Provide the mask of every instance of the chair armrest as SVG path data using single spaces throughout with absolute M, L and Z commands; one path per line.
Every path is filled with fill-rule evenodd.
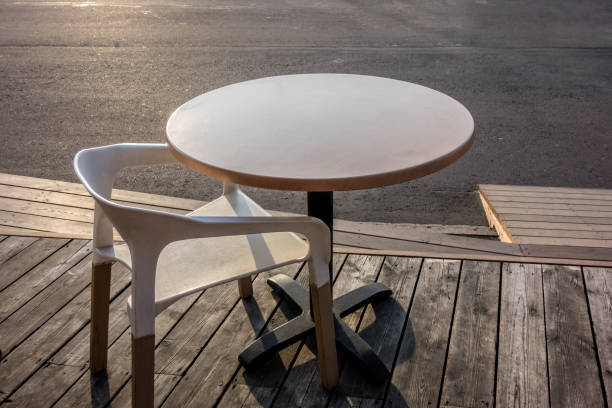
M 239 217 L 193 217 L 121 206 L 121 212 L 115 215 L 124 218 L 116 226 L 130 248 L 132 255 L 139 252 L 160 253 L 164 247 L 172 242 L 189 239 L 281 232 L 293 232 L 303 235 L 309 242 L 309 256 L 312 260 L 327 264 L 331 261 L 331 251 L 330 232 L 327 226 L 319 219 L 306 216 L 283 217 L 273 216 Z M 139 211 L 132 218 L 131 211 Z M 112 211 L 120 208 L 107 208 Z
M 320 219 L 312 217 L 306 216 L 278 217 L 280 216 L 247 216 L 245 217 L 189 217 L 207 226 L 209 230 L 207 236 L 222 236 L 281 232 L 290 232 L 299 233 L 307 238 L 311 247 L 311 254 L 320 258 L 329 264 L 331 258 L 330 250 L 331 246 L 329 228 Z M 316 249 L 316 253 L 312 253 Z

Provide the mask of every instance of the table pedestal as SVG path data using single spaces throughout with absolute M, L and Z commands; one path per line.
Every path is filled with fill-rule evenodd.
M 277 275 L 268 279 L 267 283 L 282 296 L 300 309 L 302 313 L 297 317 L 262 336 L 245 349 L 239 356 L 240 363 L 247 368 L 264 360 L 272 354 L 303 338 L 314 331 L 314 323 L 311 314 L 311 304 L 309 292 L 300 285 L 296 281 L 285 275 Z M 389 377 L 389 371 L 369 345 L 340 318 L 374 301 L 381 300 L 389 296 L 392 292 L 389 288 L 379 283 L 370 283 L 334 299 L 333 307 L 336 342 L 347 352 L 358 360 L 371 378 L 380 381 Z M 333 235 L 333 192 L 308 192 L 308 215 L 319 218 L 326 223 Z M 330 282 L 333 282 L 332 265 L 330 261 Z

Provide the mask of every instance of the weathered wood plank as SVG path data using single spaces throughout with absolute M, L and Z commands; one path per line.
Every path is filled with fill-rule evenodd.
M 38 328 L 80 292 L 88 286 L 90 282 L 88 274 L 91 262 L 91 256 L 88 256 L 69 269 L 68 273 L 64 272 L 58 279 L 30 299 L 20 308 L 3 321 L 0 325 L 0 349 L 4 350 L 5 354 L 9 352 Z
M 89 327 L 90 321 L 87 326 L 82 330 L 57 352 L 49 361 L 49 363 L 60 365 L 67 365 L 85 367 L 89 367 Z M 111 300 L 109 307 L 109 316 L 108 345 L 112 344 L 116 340 L 129 328 L 129 320 L 126 309 L 126 304 L 128 297 L 132 294 L 128 287 L 117 296 Z
M 538 229 L 546 230 L 589 231 L 593 231 L 612 232 L 612 225 L 585 224 L 564 222 L 564 220 L 559 220 L 559 222 L 548 222 L 526 221 L 506 221 L 505 223 L 508 228 Z
M 578 247 L 537 244 L 523 244 L 517 245 L 497 242 L 495 252 L 488 252 L 471 249 L 466 249 L 386 238 L 339 232 L 334 235 L 334 242 L 339 245 L 348 245 L 352 247 L 367 249 L 378 249 L 386 251 L 391 255 L 395 251 L 401 251 L 396 255 L 417 256 L 425 254 L 435 257 L 456 257 L 464 259 L 501 260 L 520 262 L 530 262 L 519 257 L 566 259 L 595 260 L 612 261 L 612 254 L 608 249 L 600 247 Z M 531 261 L 543 263 L 547 260 L 533 260 Z M 519 258 L 504 258 L 504 256 L 513 256 Z
M 526 196 L 521 193 L 513 194 L 510 193 L 497 195 L 499 194 L 493 192 L 486 195 L 492 201 L 496 203 L 503 202 L 514 203 L 512 202 L 525 203 L 532 203 L 569 204 L 592 205 L 612 206 L 612 196 L 608 199 L 593 199 L 589 196 L 579 195 L 558 195 L 558 197 L 548 197 Z
M 50 239 L 46 238 L 37 240 L 9 259 L 0 266 L 0 291 L 6 288 L 29 271 L 45 259 L 65 245 L 70 241 L 66 239 Z
M 92 233 L 82 234 L 78 234 L 74 233 L 70 234 L 54 231 L 56 232 L 43 231 L 24 228 L 0 225 L 0 233 L 18 237 L 37 238 L 50 238 L 73 239 L 92 239 Z
M 67 407 L 80 406 L 88 406 L 97 407 L 106 406 L 119 391 L 130 377 L 131 373 L 131 330 L 126 330 L 108 349 L 108 364 L 106 373 L 93 376 L 84 373 L 78 380 L 58 402 L 57 406 Z M 155 345 L 159 344 L 175 324 L 177 320 L 193 303 L 201 294 L 196 292 L 177 301 L 157 316 L 155 323 Z
M 581 272 L 579 267 L 545 265 L 542 270 L 544 295 L 550 395 L 552 407 L 603 407 L 604 403 L 594 348 Z
M 51 191 L 76 195 L 89 196 L 89 194 L 81 184 L 54 180 L 0 173 L 0 184 L 9 186 L 24 187 L 40 190 Z M 191 211 L 196 209 L 205 204 L 204 202 L 197 200 L 145 193 L 118 189 L 114 189 L 112 195 L 114 199 L 124 201 L 186 210 Z M 4 188 L 0 185 L 0 192 Z
M 510 192 L 514 193 L 519 192 L 547 193 L 570 194 L 589 195 L 593 194 L 598 195 L 602 195 L 608 197 L 612 196 L 612 190 L 608 189 L 584 188 L 556 187 L 528 186 L 500 185 L 478 184 L 479 188 L 489 192 L 498 191 Z
M 415 233 L 431 233 L 451 235 L 485 236 L 487 237 L 496 236 L 495 232 L 489 228 L 484 226 L 458 225 L 419 224 L 399 223 L 358 222 L 346 220 L 334 219 L 334 230 L 339 231 L 381 236 L 390 236 L 386 234 L 396 235 L 400 234 L 408 238 Z
M 605 240 L 612 240 L 612 231 L 577 230 L 554 229 L 532 228 L 512 228 L 512 231 L 515 236 L 526 237 L 528 236 L 533 237 L 543 237 L 566 238 L 582 239 Z
M 494 384 L 500 275 L 500 263 L 465 261 L 462 267 L 457 300 L 447 360 L 447 366 L 442 389 L 441 404 L 445 406 L 494 406 Z M 471 375 L 464 375 L 467 371 Z
M 89 324 L 87 324 L 67 343 L 59 349 L 47 363 L 32 375 L 11 397 L 11 406 L 18 407 L 36 407 L 45 406 L 61 397 L 83 374 L 89 370 Z M 125 290 L 111 302 L 109 310 L 109 329 L 108 336 L 110 345 L 130 326 L 125 308 L 127 299 L 130 294 L 130 290 Z M 39 390 L 45 389 L 44 393 Z
M 502 288 L 500 318 L 496 399 L 496 407 L 540 407 L 549 406 L 548 395 L 548 382 L 546 360 L 546 342 L 544 320 L 544 308 L 542 286 L 542 266 L 537 264 L 529 264 L 505 263 L 502 270 Z
M 583 270 L 585 279 L 593 326 L 601 370 L 602 377 L 608 404 L 612 402 L 612 269 L 606 268 L 595 268 L 585 267 Z
M 521 244 L 547 245 L 570 246 L 585 247 L 612 248 L 612 240 L 608 239 L 594 239 L 572 238 L 543 237 L 533 236 L 523 236 L 515 235 L 517 242 Z
M 444 363 L 450 333 L 452 316 L 461 264 L 459 261 L 426 259 L 422 266 L 406 328 L 399 350 L 388 393 L 385 398 L 385 406 L 418 406 L 438 406 L 439 392 L 442 381 Z
M 80 235 L 86 234 L 91 235 L 93 227 L 91 223 L 78 221 L 73 221 L 47 217 L 36 215 L 18 213 L 0 210 L 0 224 L 8 226 L 44 231 L 55 231 L 67 233 L 82 234 Z
M 92 223 L 93 221 L 93 210 L 75 207 L 31 201 L 2 197 L 0 195 L 0 207 L 5 211 L 27 214 L 38 215 L 53 218 L 63 219 L 77 221 Z
M 0 292 L 0 322 L 4 321 L 7 317 L 35 296 L 56 279 L 79 262 L 91 252 L 91 248 L 90 241 L 84 240 L 72 240 L 66 245 L 62 247 L 47 258 L 37 265 L 27 273 Z
M 287 406 L 304 407 L 325 406 L 331 393 L 323 388 L 315 356 L 308 344 L 300 350 L 293 367 L 278 394 L 273 406 L 283 407 Z M 366 284 L 375 281 L 381 269 L 384 259 L 381 257 L 350 255 L 346 260 L 334 285 L 333 289 L 334 297 L 340 296 Z M 350 314 L 343 319 L 351 329 L 356 330 L 363 314 L 363 308 Z M 340 354 L 340 363 L 342 367 L 346 358 L 342 358 L 344 354 Z M 302 366 L 298 370 L 295 366 Z
M 292 363 L 302 343 L 296 342 L 257 367 L 246 370 L 241 366 L 219 403 L 218 407 L 269 407 L 277 393 L 287 373 L 291 369 Z M 266 326 L 264 333 L 286 322 L 296 316 L 299 312 L 294 306 L 285 301 L 281 300 L 277 309 Z M 296 280 L 305 287 L 309 287 L 308 265 L 305 265 Z M 346 255 L 339 255 L 335 254 L 333 260 L 333 267 L 335 277 L 346 259 Z
M 87 190 L 79 183 L 68 182 L 43 178 L 38 178 L 26 176 L 4 173 L 0 173 L 0 184 L 21 187 L 28 187 L 41 190 L 55 191 L 81 195 L 88 195 Z
M 177 386 L 169 396 L 166 402 L 170 406 L 182 406 L 186 405 L 203 406 L 211 406 L 221 397 L 226 385 L 238 370 L 239 364 L 237 357 L 244 347 L 257 337 L 265 325 L 275 308 L 277 302 L 271 294 L 266 280 L 270 273 L 262 273 L 253 281 L 253 297 L 239 301 L 210 340 L 203 349 L 199 354 L 194 355 L 195 359 Z M 276 270 L 281 271 L 293 276 L 298 272 L 300 265 L 293 264 Z M 236 300 L 238 296 L 236 285 L 232 285 Z
M 391 298 L 375 305 L 368 306 L 361 322 L 359 333 L 371 346 L 374 351 L 391 372 L 393 368 L 393 363 L 403 331 L 417 279 L 422 262 L 422 258 L 387 257 L 384 262 L 378 281 L 392 289 L 393 293 Z M 339 384 L 334 391 L 329 407 L 335 407 L 354 406 L 358 399 L 360 406 L 375 405 L 377 401 L 382 402 L 388 381 L 383 381 L 376 384 L 366 377 L 358 363 L 349 359 L 342 370 Z
M 585 247 L 547 246 L 543 257 L 537 256 L 540 245 L 519 245 L 521 251 L 525 251 L 525 255 L 518 256 L 506 255 L 478 255 L 454 253 L 449 253 L 433 251 L 423 251 L 380 249 L 373 249 L 342 246 L 335 246 L 333 250 L 339 253 L 354 254 L 365 254 L 383 256 L 422 257 L 441 259 L 464 259 L 503 262 L 553 264 L 559 264 L 581 266 L 606 267 L 612 267 L 612 256 L 596 252 L 596 260 L 588 258 L 593 255 L 593 248 Z M 566 254 L 560 253 L 567 249 L 570 256 L 577 257 L 573 259 L 565 257 Z M 555 248 L 554 252 L 548 248 Z M 595 248 L 598 250 L 606 248 Z
M 519 249 L 515 246 L 493 241 L 473 239 L 477 241 L 466 246 L 461 243 L 456 246 L 445 245 L 432 242 L 411 241 L 404 239 L 398 239 L 342 232 L 334 232 L 334 243 L 338 245 L 344 245 L 361 248 L 392 250 L 405 250 L 431 252 L 442 252 L 450 254 L 456 253 L 465 255 L 493 255 L 498 254 L 519 255 Z M 476 248 L 479 241 L 487 241 L 482 245 L 488 246 L 494 244 L 496 248 L 484 250 Z
M 71 219 L 77 215 L 74 214 L 86 214 L 85 211 L 94 209 L 94 200 L 89 194 L 85 195 L 78 195 L 60 192 L 33 189 L 28 187 L 19 187 L 3 185 L 0 184 L 0 197 L 7 202 L 9 207 L 15 207 L 15 212 L 36 215 L 35 209 L 40 208 L 44 215 L 59 218 Z M 151 200 L 138 200 L 137 202 L 125 201 L 117 198 L 115 193 L 112 198 L 118 203 L 141 208 L 155 209 L 157 210 L 184 214 L 192 210 L 189 204 L 190 209 L 167 207 L 161 205 L 155 205 L 161 201 L 155 199 L 156 196 L 151 195 Z M 24 203 L 20 205 L 16 204 L 17 200 Z M 199 202 L 201 207 L 206 202 Z M 177 203 L 176 206 L 182 207 L 181 203 Z M 63 210 L 58 210 L 57 207 L 63 207 Z M 6 208 L 7 211 L 14 211 L 9 208 Z M 168 200 L 161 200 L 162 203 Z M 178 201 L 183 200 L 177 198 Z M 168 203 L 172 203 L 171 199 Z
M 548 200 L 551 202 L 566 202 L 566 200 L 572 200 L 569 202 L 581 203 L 596 202 L 604 204 L 612 202 L 612 197 L 605 195 L 592 194 L 572 193 L 563 194 L 561 193 L 544 193 L 520 191 L 501 191 L 481 190 L 497 201 L 523 200 L 525 202 L 529 202 L 533 200 L 537 202 Z
M 90 290 L 87 286 L 83 291 L 80 286 L 81 281 L 80 276 L 85 275 L 89 281 L 90 256 L 73 268 L 72 273 L 61 275 L 67 279 L 58 279 L 44 291 L 35 298 L 49 298 L 47 302 L 35 299 L 27 304 L 11 317 L 15 316 L 31 303 L 36 303 L 39 307 L 29 313 L 21 321 L 30 323 L 39 314 L 46 313 L 46 306 L 51 310 L 57 310 L 56 304 L 66 305 L 45 321 L 36 331 L 22 342 L 9 354 L 3 358 L 0 364 L 3 368 L 0 372 L 0 389 L 3 397 L 9 395 L 27 378 L 38 369 L 58 350 L 70 339 L 88 323 L 89 314 Z M 115 296 L 129 285 L 130 273 L 127 269 L 119 265 L 114 267 L 111 286 L 111 296 Z M 10 330 L 6 336 L 12 335 Z M 14 327 L 19 322 L 14 322 Z
M 503 218 L 507 214 L 535 215 L 552 216 L 562 216 L 588 218 L 596 220 L 600 218 L 604 220 L 608 220 L 612 219 L 612 214 L 608 211 L 582 210 L 561 210 L 546 208 L 520 208 L 514 207 L 496 206 L 497 211 Z
M 9 237 L 5 237 L 0 243 L 0 271 L 3 267 L 2 264 L 12 257 L 14 256 L 33 243 L 38 239 L 34 237 L 25 237 L 11 236 Z
M 597 260 L 610 260 L 612 257 L 612 253 L 608 248 L 598 247 L 590 247 L 568 246 L 556 245 L 534 244 L 518 244 L 519 247 L 524 256 L 531 257 L 539 257 L 544 258 L 559 259 L 563 258 L 568 259 Z M 542 261 L 539 263 L 549 263 L 551 262 Z M 585 265 L 587 263 L 581 263 Z
M 228 284 L 214 287 L 206 290 L 202 296 L 182 318 L 157 348 L 156 353 L 156 372 L 171 375 L 182 375 L 196 357 L 198 353 L 210 339 L 214 333 L 216 328 L 220 325 L 230 312 L 238 300 L 235 285 Z
M 488 223 L 490 227 L 495 229 L 501 241 L 509 243 L 515 242 L 514 237 L 513 237 L 493 205 L 482 191 L 479 191 L 479 197 L 481 204 L 486 216 Z
M 75 207 L 85 209 L 94 209 L 94 202 L 91 196 L 69 194 L 60 192 L 40 190 L 28 187 L 4 185 L 0 185 L 0 197 L 36 202 L 52 204 L 64 206 Z
M 33 382 L 31 378 L 18 388 L 16 392 L 10 396 L 2 406 L 5 407 L 21 407 L 25 408 L 36 407 L 50 407 L 53 402 L 61 395 L 58 391 L 67 389 L 73 383 L 69 382 L 75 377 L 87 371 L 87 367 L 70 366 L 47 363 L 34 374 L 36 378 Z M 48 370 L 52 370 L 52 376 L 47 375 L 43 378 L 47 381 L 41 384 L 37 381 L 38 375 L 42 370 L 44 372 Z
M 513 208 L 518 210 L 523 209 L 545 209 L 554 210 L 577 211 L 612 213 L 612 200 L 609 205 L 582 204 L 554 203 L 544 202 L 540 203 L 512 201 L 491 201 L 496 207 Z M 612 214 L 608 214 L 610 217 Z
M 61 237 L 85 239 L 92 239 L 93 229 L 93 224 L 84 222 L 59 219 L 29 214 L 23 214 L 4 211 L 0 210 L 0 230 L 3 232 L 10 232 L 4 227 L 13 228 L 28 229 L 34 231 L 41 231 L 40 236 L 46 236 L 51 235 Z M 115 229 L 114 234 L 114 241 L 121 241 L 122 239 Z M 30 235 L 25 232 L 24 235 Z
M 601 225 L 612 225 L 612 217 L 595 217 L 573 216 L 563 216 L 561 221 L 559 216 L 553 215 L 545 215 L 523 214 L 507 213 L 503 215 L 504 222 L 509 221 L 538 222 L 553 222 L 557 223 L 561 222 L 570 223 L 592 224 Z
M 93 239 L 92 231 L 85 233 L 75 233 L 77 232 L 68 233 L 61 231 L 43 231 L 24 228 L 0 225 L 0 232 L 10 235 L 22 237 L 43 238 L 70 239 L 84 239 L 89 240 Z M 115 229 L 113 238 L 115 242 L 122 242 L 123 240 Z
M 515 254 L 516 250 L 514 246 L 488 239 L 476 238 L 425 232 L 416 232 L 408 236 L 400 231 L 388 230 L 385 236 L 340 232 L 334 234 L 334 236 L 340 235 L 341 236 L 333 241 L 341 243 L 340 239 L 347 239 L 351 235 L 358 237 L 369 246 L 376 245 L 377 239 L 382 239 L 382 242 L 397 241 L 404 241 L 410 245 L 414 243 L 427 244 L 431 244 L 443 247 L 460 249 L 464 251 L 471 251 L 475 253 L 494 253 Z
M 78 195 L 59 192 L 39 190 L 28 186 L 22 186 L 0 185 L 0 197 L 36 202 L 45 203 L 89 209 L 93 209 L 94 207 L 93 198 L 88 195 Z

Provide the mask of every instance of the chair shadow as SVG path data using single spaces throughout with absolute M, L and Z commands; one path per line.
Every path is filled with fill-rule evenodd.
M 393 358 L 385 358 L 387 367 L 391 372 L 394 357 L 398 356 L 394 366 L 405 363 L 414 355 L 415 345 L 415 333 L 411 322 L 402 306 L 392 297 L 370 305 L 376 318 L 366 327 L 360 327 L 359 333 L 366 342 L 373 344 L 380 338 L 381 334 L 389 332 L 390 319 L 397 320 L 392 325 L 397 338 L 396 343 L 382 350 L 374 350 L 378 353 L 382 352 Z M 282 359 L 278 352 L 258 366 L 243 371 L 238 381 L 244 383 L 249 389 L 251 396 L 261 405 L 269 405 L 271 396 L 285 383 L 288 365 L 293 363 L 291 376 L 298 378 L 311 378 L 312 372 L 318 370 L 316 358 L 303 362 L 292 362 L 300 342 L 291 345 L 292 353 L 286 353 Z M 368 377 L 367 372 L 362 365 L 340 347 L 338 347 L 338 357 L 341 370 L 341 384 L 332 392 L 323 391 L 326 397 L 345 398 L 352 404 L 359 399 L 381 399 L 387 392 L 388 398 L 393 398 L 393 406 L 408 407 L 400 392 L 388 379 L 382 381 Z M 260 327 L 264 323 L 262 313 L 254 299 L 243 301 L 249 319 L 253 328 Z M 280 298 L 275 292 L 271 291 L 272 295 L 279 303 L 279 310 L 288 321 L 298 316 L 301 311 L 293 304 Z M 303 345 L 316 356 L 316 344 L 314 335 L 309 335 Z M 267 326 L 261 334 L 267 333 L 273 328 Z M 282 392 L 295 393 L 295 389 L 286 389 Z M 351 384 L 348 388 L 344 384 Z M 362 309 L 355 313 L 361 313 Z
M 107 405 L 111 398 L 109 387 L 107 372 L 105 371 L 98 373 L 90 375 L 90 391 L 91 407 L 96 408 L 100 407 L 104 407 Z

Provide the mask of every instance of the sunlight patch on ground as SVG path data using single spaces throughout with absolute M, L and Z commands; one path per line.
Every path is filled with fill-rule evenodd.
M 142 8 L 142 5 L 115 4 L 103 4 L 90 1 L 81 2 L 59 1 L 52 2 L 13 2 L 13 5 L 37 6 L 66 7 L 78 7 L 82 8 L 86 7 L 109 6 L 114 7 L 137 8 Z

